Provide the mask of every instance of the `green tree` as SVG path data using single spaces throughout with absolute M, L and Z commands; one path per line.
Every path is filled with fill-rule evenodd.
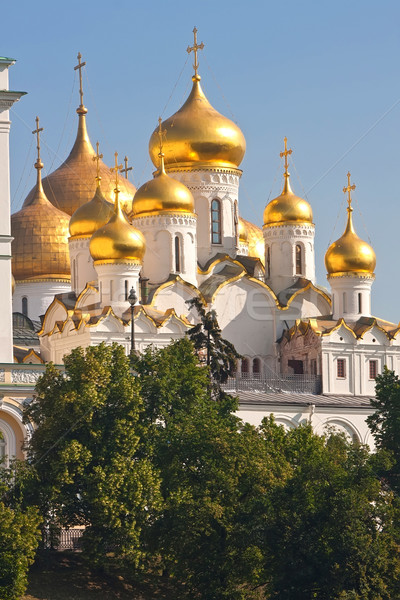
M 371 456 L 365 447 L 349 443 L 343 436 L 333 434 L 327 437 L 314 435 L 309 426 L 302 426 L 283 435 L 267 422 L 263 432 L 269 447 L 275 438 L 289 468 L 280 486 L 275 487 L 269 495 L 265 513 L 253 521 L 254 528 L 260 520 L 265 542 L 265 556 L 270 568 L 270 578 L 267 597 L 282 600 L 329 600 L 336 599 L 389 600 L 397 597 L 400 583 L 400 563 L 398 537 L 395 526 L 398 512 L 392 493 L 384 488 L 376 474 L 379 457 Z
M 226 340 L 222 337 L 215 310 L 206 311 L 203 302 L 198 298 L 194 298 L 186 302 L 190 308 L 195 308 L 200 318 L 200 322 L 190 329 L 187 334 L 193 343 L 196 351 L 202 363 L 204 363 L 210 368 L 210 372 L 215 383 L 218 385 L 226 383 L 227 379 L 235 375 L 237 364 L 237 360 L 241 358 L 232 343 Z
M 33 507 L 23 509 L 15 500 L 13 492 L 16 472 L 13 464 L 10 469 L 0 464 L 0 599 L 5 600 L 18 600 L 25 591 L 27 584 L 28 567 L 33 563 L 40 536 L 40 519 L 37 509 Z
M 213 599 L 259 598 L 258 584 L 264 577 L 264 561 L 250 522 L 254 507 L 273 483 L 275 468 L 265 450 L 264 441 L 255 428 L 245 424 L 234 415 L 238 402 L 227 394 L 219 403 L 211 399 L 207 389 L 208 369 L 200 366 L 191 342 L 186 338 L 160 350 L 148 349 L 135 363 L 149 422 L 153 424 L 148 440 L 154 464 L 160 473 L 164 506 L 162 514 L 148 530 L 148 541 L 158 562 L 175 581 L 180 582 L 190 597 Z
M 97 562 L 102 563 L 111 549 L 118 559 L 136 564 L 144 558 L 141 543 L 141 532 L 159 506 L 159 482 L 151 463 L 142 453 L 146 430 L 141 417 L 142 403 L 136 382 L 129 370 L 129 362 L 121 346 L 116 345 L 108 346 L 102 344 L 85 350 L 78 348 L 66 357 L 64 375 L 50 363 L 37 385 L 34 400 L 26 409 L 25 417 L 37 425 L 28 446 L 28 458 L 37 475 L 31 484 L 29 501 L 39 506 L 47 527 L 52 528 L 82 525 L 86 527 L 83 539 L 88 553 Z
M 376 393 L 375 397 L 370 399 L 371 405 L 376 411 L 367 418 L 367 422 L 374 437 L 377 448 L 388 452 L 393 458 L 393 463 L 388 470 L 382 472 L 392 488 L 399 496 L 400 492 L 400 381 L 397 375 L 392 371 L 385 367 L 384 372 L 376 377 Z

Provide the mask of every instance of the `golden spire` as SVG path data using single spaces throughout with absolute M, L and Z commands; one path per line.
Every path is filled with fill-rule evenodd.
M 99 154 L 99 143 L 97 140 L 96 145 L 96 155 L 92 157 L 92 161 L 96 161 L 96 176 L 95 178 L 99 187 L 101 179 L 100 172 L 100 161 L 103 157 L 103 154 Z
M 158 120 L 159 126 L 157 133 L 159 140 L 159 153 L 158 155 L 160 159 L 159 169 L 159 173 L 161 173 L 165 172 L 164 165 L 164 161 L 163 142 L 163 138 L 166 133 L 166 132 L 165 128 L 163 131 L 162 126 L 162 120 L 160 116 Z
M 187 49 L 188 54 L 190 54 L 193 50 L 194 54 L 194 62 L 193 66 L 195 73 L 192 79 L 195 80 L 200 80 L 200 76 L 198 74 L 198 58 L 197 54 L 198 50 L 202 50 L 204 47 L 204 43 L 202 42 L 198 46 L 197 41 L 197 31 L 198 31 L 196 27 L 195 26 L 193 30 L 194 38 L 194 44 L 192 47 L 188 46 Z
M 284 151 L 280 153 L 280 157 L 285 159 L 284 166 L 285 170 L 284 177 L 286 178 L 290 176 L 288 172 L 288 156 L 292 154 L 292 149 L 287 150 L 287 138 L 285 135 L 284 140 Z
M 118 174 L 122 168 L 122 165 L 118 165 L 118 152 L 115 152 L 115 166 L 111 168 L 110 169 L 111 172 L 115 172 L 115 190 L 114 188 L 115 196 L 115 207 L 116 211 L 119 207 L 118 196 L 120 189 L 119 191 L 118 182 L 119 184 Z
M 80 51 L 77 56 L 78 61 L 78 65 L 74 67 L 74 70 L 79 70 L 80 95 L 80 105 L 77 110 L 77 112 L 79 115 L 88 113 L 87 112 L 87 110 L 83 103 L 83 95 L 82 74 L 82 69 L 86 64 L 86 62 L 81 62 L 82 55 L 81 55 Z
M 120 172 L 125 174 L 125 178 L 128 178 L 128 172 L 134 169 L 132 168 L 134 167 L 128 167 L 128 158 L 126 155 L 124 158 L 124 162 L 125 168 L 121 168 Z
M 39 185 L 41 182 L 41 176 L 40 172 L 43 167 L 43 163 L 41 162 L 40 151 L 41 147 L 40 146 L 40 132 L 44 131 L 43 130 L 43 126 L 41 129 L 39 126 L 39 118 L 37 115 L 36 120 L 36 128 L 32 133 L 32 134 L 36 134 L 37 138 L 37 159 L 34 166 L 37 170 L 37 181 Z

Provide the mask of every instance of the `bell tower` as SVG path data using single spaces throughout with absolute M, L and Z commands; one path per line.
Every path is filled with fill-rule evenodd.
M 16 61 L 12 58 L 0 57 L 0 217 L 0 279 L 3 291 L 0 297 L 0 362 L 13 363 L 12 316 L 12 296 L 11 253 L 10 199 L 9 139 L 10 127 L 9 110 L 15 102 L 19 100 L 26 92 L 9 91 L 8 70 Z

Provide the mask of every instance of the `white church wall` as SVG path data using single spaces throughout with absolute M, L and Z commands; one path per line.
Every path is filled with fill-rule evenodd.
M 39 320 L 40 316 L 44 314 L 54 299 L 55 295 L 71 291 L 71 286 L 69 282 L 65 282 L 52 280 L 43 281 L 39 280 L 27 281 L 16 282 L 15 289 L 12 300 L 13 312 L 17 312 L 24 313 L 23 298 L 25 298 L 24 305 L 28 306 L 26 316 L 33 320 Z

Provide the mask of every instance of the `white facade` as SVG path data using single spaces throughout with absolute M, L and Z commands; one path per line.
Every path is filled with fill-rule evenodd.
M 12 300 L 12 306 L 13 312 L 18 312 L 23 314 L 32 320 L 39 320 L 39 317 L 45 314 L 46 310 L 53 300 L 55 295 L 69 292 L 71 288 L 70 284 L 64 280 L 53 280 L 55 279 L 39 280 L 25 280 L 15 282 L 15 288 Z
M 332 290 L 332 306 L 333 318 L 336 319 L 343 317 L 349 320 L 357 319 L 361 316 L 371 316 L 371 290 L 375 275 L 355 273 L 344 273 L 340 275 L 328 276 L 328 280 Z
M 185 213 L 163 213 L 147 216 L 139 216 L 132 219 L 132 224 L 144 234 L 146 241 L 146 249 L 143 261 L 142 277 L 148 278 L 152 282 L 162 283 L 173 273 L 180 275 L 184 280 L 194 285 L 197 285 L 197 219 L 195 214 Z
M 291 286 L 299 277 L 303 277 L 315 284 L 315 265 L 314 242 L 315 228 L 313 224 L 303 223 L 296 224 L 272 225 L 264 226 L 263 230 L 265 245 L 265 255 L 266 281 L 274 291 L 278 292 Z
M 128 303 L 128 296 L 132 287 L 135 291 L 136 295 L 139 299 L 139 275 L 142 265 L 138 262 L 133 262 L 103 263 L 99 261 L 95 263 L 95 267 L 97 274 L 99 294 L 98 300 L 101 306 L 112 306 L 114 313 L 119 316 L 126 311 Z
M 90 237 L 80 238 L 70 237 L 68 241 L 69 245 L 69 249 L 71 270 L 71 288 L 75 293 L 79 293 L 85 287 L 88 282 L 96 282 L 97 278 L 97 275 L 89 249 Z
M 195 200 L 195 211 L 198 217 L 197 224 L 197 259 L 202 266 L 217 253 L 225 253 L 232 257 L 236 255 L 239 246 L 238 231 L 238 223 L 239 215 L 238 208 L 239 182 L 242 172 L 238 169 L 221 169 L 214 167 L 207 169 L 184 169 L 174 170 L 168 166 L 168 174 L 186 185 L 192 193 Z M 213 233 L 212 212 L 212 201 L 218 201 L 219 217 L 219 231 L 216 231 L 215 223 Z

